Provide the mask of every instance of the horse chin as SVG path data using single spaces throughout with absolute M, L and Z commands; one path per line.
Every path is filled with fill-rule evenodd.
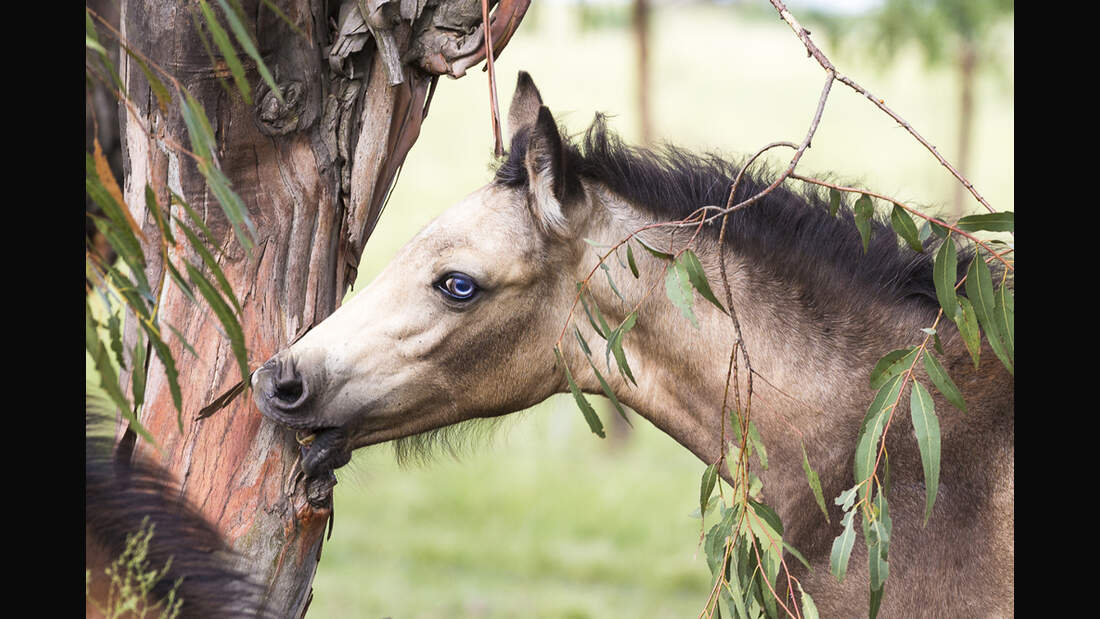
M 331 505 L 332 489 L 336 483 L 335 470 L 350 462 L 352 449 L 345 431 L 338 427 L 329 427 L 316 430 L 307 436 L 298 438 L 301 458 L 301 469 L 305 476 L 305 485 L 307 498 L 312 505 L 319 507 Z

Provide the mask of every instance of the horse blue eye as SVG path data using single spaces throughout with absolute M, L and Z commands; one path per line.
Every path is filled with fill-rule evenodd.
M 475 281 L 470 277 L 466 275 L 458 273 L 453 273 L 446 277 L 441 283 L 440 288 L 443 292 L 452 298 L 458 300 L 469 300 L 477 293 L 478 287 Z

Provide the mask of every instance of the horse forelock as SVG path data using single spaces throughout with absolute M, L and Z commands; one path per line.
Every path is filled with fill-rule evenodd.
M 799 192 L 780 185 L 750 207 L 730 213 L 724 242 L 756 270 L 776 280 L 797 283 L 803 292 L 825 302 L 831 297 L 848 304 L 856 290 L 862 300 L 891 304 L 908 304 L 918 311 L 935 311 L 938 306 L 932 276 L 933 255 L 939 240 L 931 236 L 920 254 L 900 245 L 891 225 L 878 213 L 870 222 L 871 236 L 865 252 L 851 205 L 843 199 L 837 215 L 832 217 L 824 190 L 808 184 Z M 601 183 L 633 207 L 660 221 L 680 221 L 702 206 L 724 207 L 741 166 L 722 155 L 714 153 L 699 154 L 668 144 L 652 149 L 628 145 L 607 127 L 606 117 L 599 113 L 578 142 L 567 138 L 564 143 L 569 171 L 578 178 Z M 526 186 L 528 179 L 523 163 L 527 136 L 521 131 L 514 136 L 508 156 L 496 169 L 494 183 L 513 188 Z M 776 172 L 759 163 L 742 178 L 733 205 L 763 191 L 769 183 L 761 179 L 776 177 Z M 720 231 L 720 218 L 705 225 L 705 234 L 712 242 L 703 246 L 702 251 L 714 251 Z M 959 274 L 964 273 L 972 254 L 963 251 L 959 257 Z

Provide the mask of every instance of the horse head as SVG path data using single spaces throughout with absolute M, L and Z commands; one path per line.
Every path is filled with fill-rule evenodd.
M 566 146 L 554 120 L 529 75 L 521 72 L 509 113 L 511 151 L 529 180 L 522 188 L 493 182 L 477 190 L 446 211 L 411 240 L 373 282 L 289 348 L 275 355 L 253 374 L 254 400 L 264 415 L 281 424 L 311 434 L 312 444 L 303 460 L 303 471 L 312 476 L 348 462 L 352 449 L 418 434 L 471 419 L 494 417 L 534 405 L 565 387 L 564 374 L 555 364 L 554 343 L 574 299 L 584 245 L 577 231 L 584 223 L 586 199 L 578 177 L 567 168 Z

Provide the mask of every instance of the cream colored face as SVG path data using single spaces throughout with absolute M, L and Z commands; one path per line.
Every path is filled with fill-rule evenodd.
M 558 238 L 552 243 L 534 220 L 524 191 L 489 185 L 457 203 L 411 240 L 375 281 L 289 349 L 279 354 L 254 376 L 255 398 L 262 411 L 275 420 L 299 429 L 342 428 L 351 449 L 479 417 L 495 416 L 529 407 L 561 389 L 562 381 L 552 349 L 573 301 L 576 263 L 582 253 L 571 242 Z M 292 363 L 297 378 L 280 379 L 276 365 Z

